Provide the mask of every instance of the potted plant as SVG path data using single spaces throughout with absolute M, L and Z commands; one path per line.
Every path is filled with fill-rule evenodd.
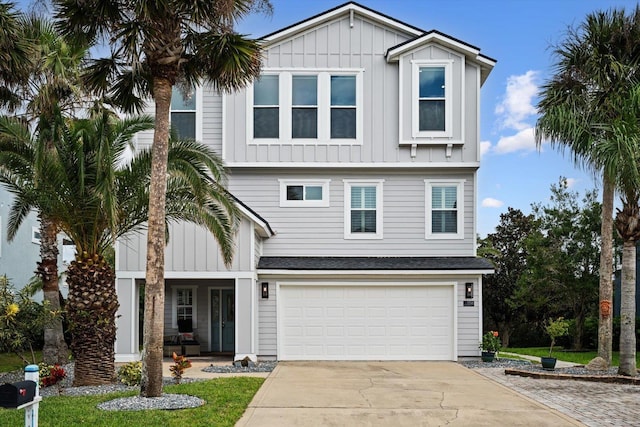
M 549 357 L 541 357 L 541 363 L 544 370 L 554 370 L 558 358 L 552 357 L 552 350 L 557 338 L 567 335 L 569 331 L 569 322 L 562 317 L 558 317 L 557 319 L 550 319 L 546 322 L 545 329 L 546 334 L 551 338 L 549 353 Z
M 483 362 L 491 362 L 494 360 L 496 353 L 501 349 L 501 343 L 499 337 L 499 333 L 496 331 L 488 331 L 482 336 L 482 340 L 479 347 L 482 350 L 481 355 Z

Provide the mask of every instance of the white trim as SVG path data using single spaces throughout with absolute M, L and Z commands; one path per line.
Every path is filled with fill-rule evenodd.
M 253 118 L 254 112 L 253 83 L 246 88 L 246 140 L 248 145 L 363 145 L 363 122 L 364 112 L 363 78 L 364 68 L 264 68 L 262 75 L 278 76 L 278 86 L 279 138 L 254 138 L 254 127 Z M 330 114 L 331 110 L 330 89 L 331 91 L 330 76 L 356 76 L 356 139 L 331 138 Z M 306 139 L 298 138 L 292 138 L 292 82 L 294 76 L 304 75 L 317 76 L 317 138 Z
M 330 179 L 279 179 L 280 187 L 280 207 L 330 207 Z M 307 186 L 321 187 L 322 191 L 322 200 L 287 200 L 287 186 L 302 186 L 305 195 Z
M 387 62 L 391 62 L 399 60 L 399 58 L 408 52 L 426 44 L 435 42 L 472 58 L 491 66 L 495 65 L 495 62 L 492 62 L 483 57 L 480 57 L 480 50 L 476 48 L 435 32 L 431 32 L 426 34 L 400 46 L 391 48 L 387 53 Z
M 384 169 L 391 168 L 395 169 L 406 168 L 434 169 L 438 168 L 447 169 L 452 169 L 456 168 L 463 169 L 476 169 L 480 166 L 479 162 L 400 162 L 396 163 L 388 162 L 387 163 L 379 162 L 344 163 L 345 162 L 268 162 L 231 162 L 227 163 L 227 168 L 304 168 L 308 169 L 315 168 L 346 169 Z M 446 143 L 456 144 L 455 140 Z M 407 141 L 407 145 L 413 142 Z M 417 141 L 412 143 L 421 144 Z
M 0 259 L 2 255 L 2 218 L 0 215 Z
M 256 279 L 256 273 L 253 271 L 241 271 L 237 272 L 231 271 L 222 272 L 218 271 L 165 271 L 164 276 L 165 279 L 234 279 L 239 278 L 250 279 Z M 145 279 L 146 271 L 117 271 L 117 278 L 124 278 Z
M 464 179 L 425 179 L 425 239 L 463 239 L 464 237 Z M 434 233 L 432 230 L 432 207 L 431 203 L 432 199 L 431 194 L 432 189 L 435 184 L 445 186 L 456 187 L 456 192 L 457 199 L 456 203 L 457 219 L 457 233 Z
M 452 341 L 451 352 L 451 360 L 458 361 L 458 313 L 457 306 L 458 300 L 457 295 L 458 285 L 458 281 L 432 282 L 418 282 L 390 281 L 378 282 L 356 281 L 309 282 L 288 280 L 282 281 L 282 280 L 275 283 L 278 296 L 276 300 L 276 337 L 282 337 L 283 325 L 282 314 L 281 316 L 283 299 L 280 291 L 282 287 L 292 286 L 325 287 L 329 286 L 336 287 L 341 286 L 360 287 L 369 287 L 373 286 L 382 287 L 407 286 L 424 287 L 447 287 L 451 289 L 452 299 L 452 314 L 451 337 Z M 277 357 L 281 358 L 283 355 L 282 347 L 283 339 L 277 339 L 276 346 Z M 389 360 L 398 360 L 396 357 Z
M 450 138 L 453 134 L 453 86 L 458 82 L 454 82 L 452 70 L 454 60 L 428 60 L 411 60 L 412 67 L 411 88 L 412 134 L 412 138 Z M 445 104 L 445 131 L 421 131 L 419 128 L 419 77 L 420 69 L 425 68 L 444 68 L 445 88 L 445 94 L 444 98 Z M 465 90 L 462 86 L 461 90 Z M 464 106 L 460 107 L 464 110 Z
M 384 179 L 344 179 L 344 193 L 343 197 L 344 201 L 344 239 L 383 239 L 383 187 Z M 351 232 L 351 186 L 365 186 L 370 187 L 374 186 L 376 190 L 376 229 L 375 233 L 361 232 L 355 233 Z
M 460 276 L 473 275 L 492 274 L 496 270 L 492 269 L 456 270 L 277 270 L 261 269 L 256 272 L 262 278 L 274 276 L 298 276 L 302 277 L 317 276 L 330 276 L 334 277 L 347 276 L 358 276 L 365 278 L 372 276 L 385 276 L 389 277 L 404 276 L 430 277 L 433 276 Z
M 234 295 L 234 351 L 234 355 L 237 354 L 238 348 L 239 333 L 238 320 L 239 307 L 238 300 L 239 293 L 238 290 L 238 282 L 237 278 L 234 282 L 234 289 L 233 287 Z M 223 348 L 222 340 L 223 340 L 221 332 L 221 348 Z M 236 361 L 235 356 L 234 356 L 234 360 Z M 222 292 L 221 295 L 222 297 Z
M 240 361 L 246 358 L 247 357 L 249 357 L 250 360 L 255 363 L 257 362 L 257 357 L 255 353 L 236 353 L 234 357 L 234 362 L 236 361 Z
M 472 214 L 474 219 L 473 223 L 472 234 L 472 240 L 473 256 L 477 256 L 477 248 L 478 244 L 477 239 L 478 237 L 477 232 L 478 204 L 477 200 L 478 190 L 477 188 L 478 184 L 477 173 L 474 173 L 473 182 L 473 205 Z
M 263 233 L 259 233 L 262 237 L 270 237 L 274 235 L 271 231 L 267 223 L 259 218 L 253 213 L 248 209 L 240 203 L 235 203 L 236 206 L 248 219 L 256 224 Z
M 178 328 L 177 321 L 177 294 L 178 290 L 190 290 L 192 294 L 191 296 L 192 300 L 192 328 L 195 329 L 197 328 L 197 295 L 198 285 L 170 285 L 172 292 L 172 303 L 171 307 L 172 313 L 171 312 L 172 320 L 172 328 Z
M 264 47 L 268 47 L 281 40 L 330 20 L 347 12 L 354 11 L 366 18 L 381 23 L 399 31 L 402 31 L 417 36 L 423 34 L 424 32 L 415 28 L 411 27 L 400 22 L 378 14 L 352 3 L 350 3 L 339 8 L 320 15 L 272 34 L 264 39 L 266 42 Z

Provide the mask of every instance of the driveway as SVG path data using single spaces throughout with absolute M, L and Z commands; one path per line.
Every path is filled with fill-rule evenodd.
M 456 363 L 450 362 L 280 362 L 255 396 L 237 426 L 265 427 L 275 426 L 491 426 L 501 425 L 518 426 L 578 426 L 582 424 L 486 378 Z

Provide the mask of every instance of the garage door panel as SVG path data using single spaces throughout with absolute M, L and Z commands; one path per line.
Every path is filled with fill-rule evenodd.
M 451 360 L 453 356 L 453 286 L 411 286 L 393 285 L 375 286 L 283 285 L 279 292 L 279 335 L 280 349 L 278 357 L 283 360 L 410 360 Z

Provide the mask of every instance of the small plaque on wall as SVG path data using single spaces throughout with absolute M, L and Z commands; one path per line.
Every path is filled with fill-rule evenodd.
M 473 307 L 474 305 L 474 301 L 465 301 L 467 300 L 463 301 L 463 306 L 466 307 Z

